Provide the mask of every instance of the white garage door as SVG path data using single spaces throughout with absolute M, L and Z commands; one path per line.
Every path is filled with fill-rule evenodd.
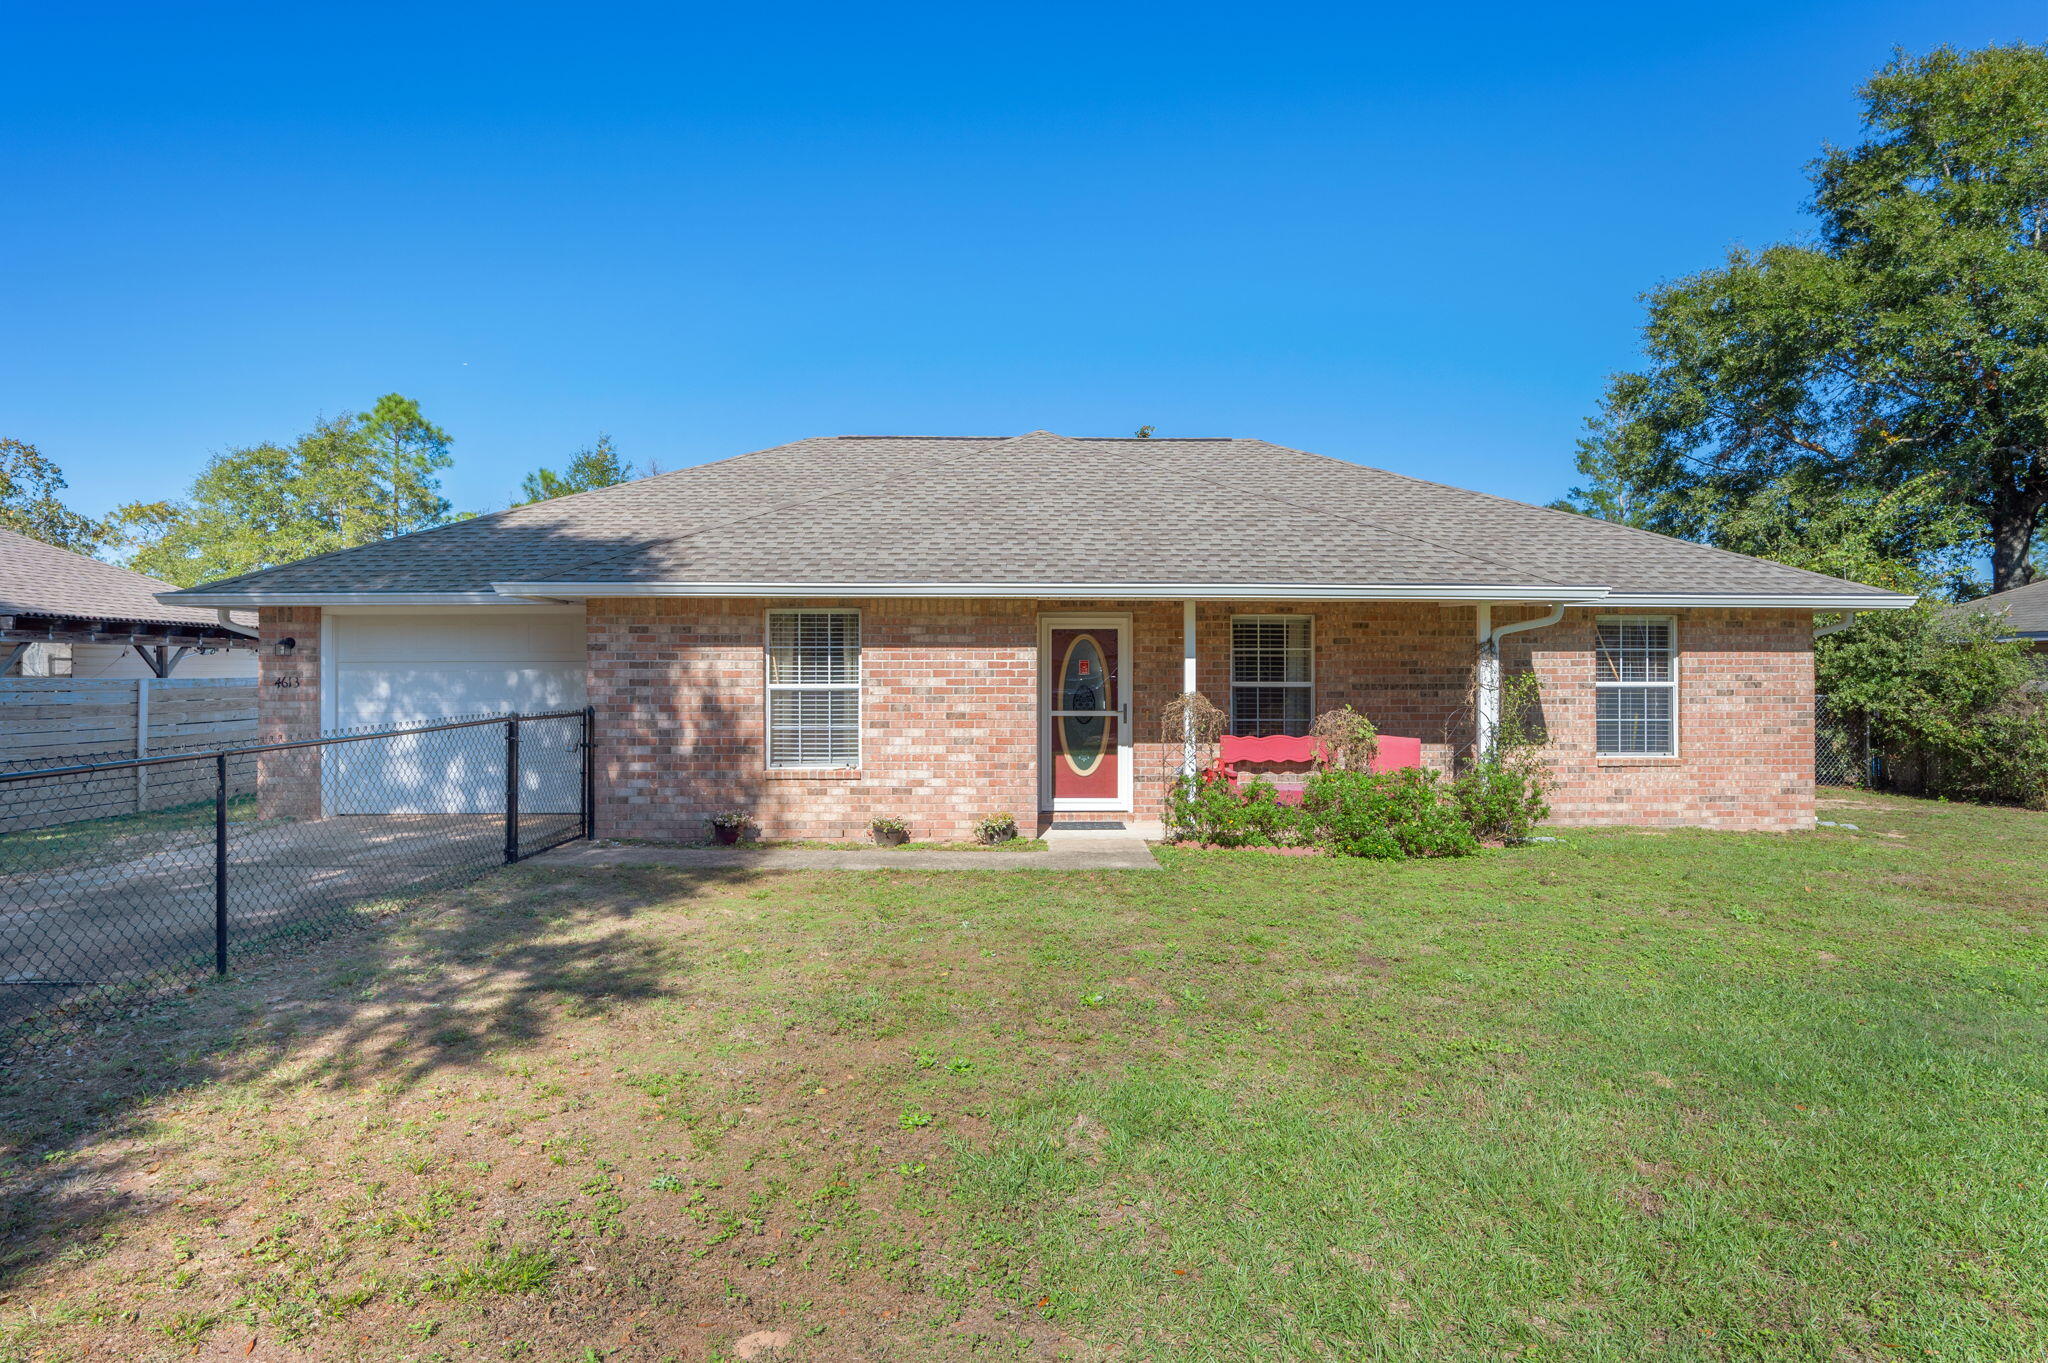
M 333 700 L 327 723 L 340 731 L 518 712 L 527 714 L 580 709 L 584 706 L 585 636 L 582 612 L 506 607 L 480 611 L 359 614 L 331 612 L 325 641 Z M 504 730 L 491 726 L 330 747 L 323 767 L 329 813 L 494 813 L 504 808 Z M 567 720 L 522 726 L 521 808 L 532 813 L 569 813 L 580 807 L 580 728 Z

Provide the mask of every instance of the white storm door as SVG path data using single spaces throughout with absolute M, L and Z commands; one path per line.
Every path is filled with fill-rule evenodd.
M 1133 773 L 1131 727 L 1129 620 L 1126 616 L 1064 615 L 1040 617 L 1041 807 L 1055 812 L 1132 809 Z

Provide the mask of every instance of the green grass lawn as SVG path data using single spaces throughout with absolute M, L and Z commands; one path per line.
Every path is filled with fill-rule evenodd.
M 1393 865 L 1222 852 L 1163 851 L 1163 873 L 791 873 L 513 868 L 370 932 L 210 988 L 0 1077 L 7 1235 L 0 1271 L 0 1358 L 699 1360 L 2024 1359 L 2048 1354 L 2048 815 L 1839 793 L 1826 815 L 1861 827 L 1796 836 L 1595 831 L 1461 861 Z

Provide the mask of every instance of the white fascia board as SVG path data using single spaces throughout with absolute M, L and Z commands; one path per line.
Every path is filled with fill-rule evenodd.
M 273 592 L 229 592 L 211 593 L 199 589 L 173 593 L 159 593 L 157 598 L 168 604 L 184 604 L 244 609 L 264 607 L 311 606 L 499 606 L 519 603 L 498 591 L 389 593 L 381 592 L 317 592 L 295 593 Z
M 1917 599 L 1913 596 L 1888 593 L 1862 596 L 1786 593 L 1654 593 L 1610 593 L 1600 604 L 1605 608 L 1661 607 L 1666 608 L 1760 608 L 1869 611 L 1878 610 L 1903 610 L 1911 607 Z
M 1425 584 L 1122 583 L 760 582 L 732 583 L 506 582 L 492 585 L 507 596 L 573 598 L 604 597 L 796 598 L 811 597 L 1052 599 L 1112 598 L 1126 600 L 1323 600 L 1543 602 L 1547 603 L 1604 604 L 1608 589 L 1596 586 L 1520 586 Z
M 1833 610 L 1901 610 L 1914 605 L 1915 597 L 1890 592 L 1865 596 L 1789 593 L 1615 593 L 1604 587 L 1585 585 L 1524 586 L 1520 585 L 1214 583 L 1002 583 L 858 582 L 693 583 L 503 582 L 490 591 L 444 592 L 207 592 L 202 589 L 156 594 L 167 604 L 240 608 L 299 606 L 491 606 L 564 603 L 580 598 L 642 596 L 776 598 L 829 596 L 891 598 L 1112 598 L 1142 600 L 1338 600 L 1539 602 L 1605 607 L 1709 608 L 1713 607 Z

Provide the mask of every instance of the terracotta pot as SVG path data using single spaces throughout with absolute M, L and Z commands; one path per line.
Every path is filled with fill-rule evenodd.
M 740 841 L 744 828 L 738 825 L 714 825 L 713 829 L 715 841 L 721 845 L 735 845 Z

